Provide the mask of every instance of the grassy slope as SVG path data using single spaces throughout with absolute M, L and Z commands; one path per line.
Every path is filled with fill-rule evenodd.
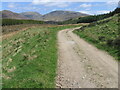
M 32 28 L 30 29 L 25 31 L 21 31 L 21 32 L 6 40 L 3 40 L 3 81 L 3 88 L 54 88 L 55 86 L 56 67 L 57 59 L 57 32 L 62 29 L 75 27 L 77 26 L 61 26 L 49 27 L 43 26 L 41 27 Z
M 79 30 L 75 30 L 74 32 L 80 36 L 82 38 L 83 38 L 90 43 L 94 44 L 96 47 L 101 49 L 104 50 L 108 51 L 109 53 L 110 54 L 116 58 L 116 59 L 120 59 L 118 45 L 120 38 L 119 39 L 118 26 L 118 15 L 115 15 L 115 16 L 99 21 L 96 23 L 94 23 L 90 25 Z
M 14 25 L 25 24 L 44 24 L 46 22 L 42 21 L 32 20 L 25 20 L 13 19 L 2 19 L 2 26 L 10 25 Z
M 21 25 L 12 25 L 2 26 L 2 34 L 5 35 L 3 34 L 8 34 L 13 32 L 22 30 L 26 28 L 30 28 L 40 26 L 40 24 L 23 24 Z M 54 25 L 42 24 L 42 26 L 48 26 L 46 27 L 50 26 L 52 26 Z

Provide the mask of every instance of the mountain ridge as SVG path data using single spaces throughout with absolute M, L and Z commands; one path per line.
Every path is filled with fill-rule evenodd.
M 63 21 L 74 18 L 79 17 L 88 16 L 88 14 L 80 13 L 81 12 L 69 11 L 59 10 L 53 11 L 43 15 L 37 12 L 27 12 L 17 13 L 7 10 L 2 10 L 4 11 L 0 11 L 0 14 L 2 14 L 2 18 L 13 19 L 30 19 L 35 20 L 50 21 Z
M 2 16 L 2 18 L 7 19 L 29 19 L 29 18 L 23 15 L 21 15 L 17 13 L 7 10 L 2 10 L 4 11 L 0 11 L 0 17 L 1 15 L 0 19 Z
M 22 15 L 23 15 L 33 20 L 40 20 L 40 19 L 42 15 L 40 13 L 36 12 L 23 12 L 19 14 Z
M 56 10 L 57 11 L 53 11 L 46 14 L 42 16 L 42 19 L 46 21 L 62 21 L 69 20 L 70 19 L 79 17 L 84 16 L 88 16 L 88 14 L 80 13 L 81 12 L 70 11 Z

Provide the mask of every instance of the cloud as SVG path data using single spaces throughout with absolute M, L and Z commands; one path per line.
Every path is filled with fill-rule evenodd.
M 33 0 L 32 4 L 35 5 L 43 5 L 48 7 L 52 7 L 53 6 L 63 8 L 69 6 L 69 3 L 63 2 L 54 2 L 51 0 Z M 56 0 L 58 1 L 60 0 Z
M 88 8 L 93 6 L 90 4 L 81 4 L 80 7 L 84 8 Z
M 93 8 L 93 4 L 85 3 L 83 3 L 79 5 L 74 9 L 78 11 L 79 10 L 81 10 L 84 14 L 84 10 L 86 14 L 86 12 L 89 13 L 88 11 L 92 10 L 91 9 L 92 6 Z
M 38 2 L 42 2 L 40 1 L 45 2 L 107 2 L 111 0 L 0 0 L 3 2 L 36 2 L 34 3 Z M 118 2 L 120 0 L 114 0 L 114 2 Z
M 95 15 L 108 13 L 111 12 L 106 10 L 102 10 L 100 11 L 79 11 L 79 12 L 91 15 Z
M 92 15 L 94 15 L 89 11 L 78 11 L 81 13 Z
M 51 7 L 53 6 L 62 8 L 67 7 L 70 5 L 67 3 L 59 2 L 61 3 L 55 2 L 51 2 L 43 4 L 44 6 Z
M 118 5 L 118 2 L 113 1 L 109 0 L 111 1 L 107 1 L 106 4 L 111 5 Z
M 10 5 L 9 3 L 7 7 L 10 8 L 14 8 L 16 6 L 15 3 L 10 3 Z
M 33 0 L 32 2 L 36 3 L 47 2 L 109 2 L 113 0 L 111 0 Z M 112 1 L 115 2 L 119 2 L 119 0 L 114 0 Z
M 18 5 L 17 10 L 24 11 L 41 11 L 41 8 L 37 7 L 38 6 L 34 6 L 30 4 L 29 5 L 23 6 L 19 6 Z M 43 8 L 42 10 L 44 10 Z
M 34 0 L 1 0 L 1 2 L 32 2 Z
M 44 4 L 50 2 L 52 0 L 34 0 L 31 2 L 35 5 Z
M 102 14 L 109 13 L 111 11 L 105 10 L 100 10 L 102 11 L 97 11 L 96 14 Z
M 30 4 L 26 4 L 26 5 L 18 3 L 8 3 L 8 7 L 7 5 L 8 9 L 9 10 L 21 12 L 30 11 L 40 11 L 42 9 L 40 7 L 34 6 Z M 43 8 L 42 10 L 44 10 Z M 4 7 L 3 6 L 3 8 L 4 8 Z

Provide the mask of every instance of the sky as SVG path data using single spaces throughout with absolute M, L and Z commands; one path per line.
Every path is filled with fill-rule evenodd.
M 69 0 L 69 2 L 64 0 L 65 1 L 61 0 L 56 0 L 56 2 L 51 0 L 24 0 L 24 2 L 23 2 L 19 0 L 19 2 L 15 0 L 5 0 L 3 1 L 2 2 L 2 8 L 0 8 L 0 12 L 2 10 L 8 10 L 18 13 L 31 11 L 41 13 L 39 14 L 44 14 L 48 13 L 52 11 L 59 10 L 71 11 L 75 11 L 84 13 L 92 15 L 103 14 L 103 13 L 107 13 L 114 10 L 118 5 L 118 0 L 114 0 L 114 2 L 113 2 L 109 0 L 104 0 L 104 2 L 101 1 L 103 0 L 98 1 L 100 0 L 83 0 L 85 1 L 81 0 L 82 1 L 78 0 L 73 0 L 75 1 Z

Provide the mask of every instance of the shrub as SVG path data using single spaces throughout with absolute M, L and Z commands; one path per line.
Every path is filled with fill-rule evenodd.
M 113 40 L 112 39 L 108 39 L 107 42 L 108 47 L 109 46 L 113 46 Z
M 101 41 L 105 41 L 105 37 L 103 36 L 98 36 L 98 39 Z
M 113 42 L 113 45 L 116 47 L 120 47 L 120 38 L 116 38 Z

